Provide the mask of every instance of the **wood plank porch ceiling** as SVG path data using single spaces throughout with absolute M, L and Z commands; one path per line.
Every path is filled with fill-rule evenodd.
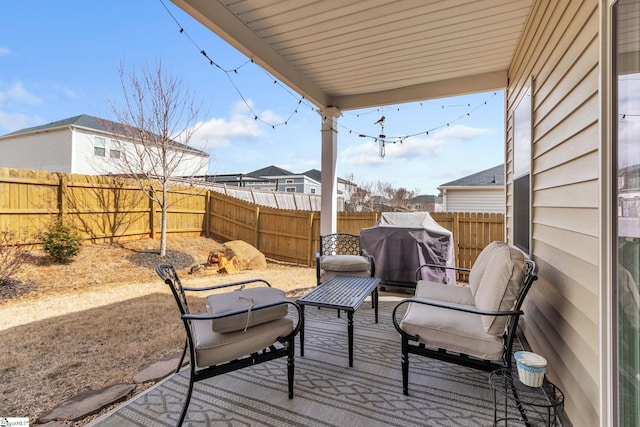
M 346 110 L 499 89 L 507 86 L 507 72 L 526 24 L 533 0 L 225 0 L 171 0 L 177 5 L 278 78 L 319 107 L 334 106 Z

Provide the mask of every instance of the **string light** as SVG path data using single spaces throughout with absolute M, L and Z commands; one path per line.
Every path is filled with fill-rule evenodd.
M 444 104 L 438 103 L 434 101 L 421 101 L 417 102 L 418 106 L 423 107 L 427 104 L 435 106 L 441 109 L 452 108 L 471 107 L 471 103 L 451 104 Z M 345 115 L 352 115 L 358 117 L 375 113 L 381 113 L 384 109 L 389 107 L 379 107 L 369 110 L 356 113 L 345 112 Z M 415 108 L 411 105 L 406 106 L 402 106 L 394 107 L 395 111 L 399 112 L 406 109 Z
M 394 136 L 381 138 L 382 135 L 377 136 L 369 135 L 364 132 L 360 132 L 350 129 L 343 125 L 338 126 L 351 133 L 357 133 L 360 137 L 371 138 L 375 141 L 378 142 L 383 139 L 385 143 L 390 142 L 394 143 L 398 142 L 402 143 L 406 139 L 422 135 L 429 135 L 429 133 L 443 128 L 450 127 L 451 124 L 471 116 L 471 114 L 486 105 L 487 105 L 490 100 L 497 96 L 497 92 L 493 92 L 490 98 L 489 98 L 453 120 L 450 120 L 438 126 L 425 130 L 411 134 L 400 136 Z M 384 107 L 373 110 L 379 113 L 383 112 Z M 464 106 L 471 107 L 471 104 L 464 104 Z M 372 111 L 365 113 L 368 114 Z
M 305 97 L 297 95 L 295 96 L 298 100 L 296 106 L 286 119 L 278 123 L 268 122 L 260 118 L 233 79 L 232 75 L 240 75 L 239 71 L 248 64 L 256 63 L 250 58 L 240 65 L 233 68 L 224 68 L 210 57 L 195 41 L 188 33 L 169 9 L 163 0 L 159 0 L 166 11 L 171 17 L 179 28 L 179 33 L 185 35 L 188 39 L 195 47 L 204 58 L 208 61 L 209 65 L 214 66 L 225 74 L 234 89 L 256 121 L 272 127 L 274 129 L 279 126 L 285 125 L 286 126 L 293 116 L 299 112 L 298 107 L 304 104 L 314 111 L 314 107 L 305 101 Z M 289 94 L 293 94 L 291 90 L 276 79 L 270 76 L 274 84 L 286 89 Z M 265 70 L 260 67 L 265 74 L 269 75 Z
M 208 61 L 209 65 L 213 66 L 224 73 L 232 86 L 255 120 L 269 126 L 273 129 L 279 126 L 287 125 L 294 115 L 299 113 L 299 107 L 304 106 L 313 111 L 316 108 L 308 102 L 304 96 L 300 96 L 292 91 L 289 87 L 285 85 L 261 67 L 260 68 L 269 78 L 273 80 L 273 84 L 278 86 L 297 100 L 296 106 L 286 119 L 278 123 L 274 123 L 268 122 L 260 118 L 259 114 L 255 111 L 233 79 L 232 75 L 239 75 L 241 69 L 250 64 L 255 64 L 253 59 L 249 58 L 237 67 L 229 68 L 223 67 L 211 58 L 204 49 L 201 48 L 189 34 L 174 15 L 168 8 L 163 0 L 159 0 L 164 8 L 179 28 L 179 33 L 185 35 L 203 57 Z M 430 129 L 407 135 L 387 137 L 383 135 L 373 136 L 367 135 L 362 132 L 356 132 L 340 124 L 340 127 L 346 129 L 350 133 L 357 133 L 361 137 L 366 137 L 371 138 L 380 143 L 380 149 L 381 157 L 384 157 L 384 149 L 387 141 L 394 143 L 398 142 L 402 143 L 405 139 L 421 135 L 429 135 L 429 133 L 442 128 L 450 127 L 450 124 L 469 116 L 478 109 L 487 104 L 488 100 L 455 119 Z M 461 104 L 441 104 L 434 101 L 423 101 L 419 103 L 420 108 L 425 104 L 433 105 L 442 109 L 449 108 L 471 107 L 471 103 Z M 371 110 L 357 113 L 351 113 L 347 112 L 343 113 L 348 115 L 363 116 L 384 111 L 384 107 L 379 107 Z M 411 106 L 403 107 L 399 106 L 393 108 L 399 112 Z M 490 99 L 497 95 L 495 91 Z M 322 120 L 326 123 L 326 117 Z

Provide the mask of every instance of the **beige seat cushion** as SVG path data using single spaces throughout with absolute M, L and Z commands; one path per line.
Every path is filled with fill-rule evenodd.
M 356 272 L 369 271 L 370 265 L 369 260 L 364 257 L 356 255 L 333 255 L 329 256 L 323 256 L 320 260 L 320 269 L 325 270 L 339 272 Z
M 503 351 L 503 340 L 498 336 L 486 333 L 483 329 L 480 315 L 413 303 L 410 303 L 400 326 L 407 334 L 419 336 L 419 342 L 435 348 L 442 348 L 456 352 L 462 353 L 482 359 L 496 361 L 501 359 Z
M 192 321 L 192 330 L 194 338 L 194 346 L 196 354 L 196 365 L 200 368 L 224 363 L 261 350 L 275 343 L 279 337 L 288 336 L 293 330 L 293 320 L 288 317 L 282 317 L 278 319 L 264 323 L 247 329 L 229 333 L 217 333 L 212 331 L 209 320 Z
M 270 287 L 257 287 L 211 295 L 206 298 L 206 308 L 209 313 L 218 314 L 243 309 L 247 309 L 257 305 L 286 300 L 286 295 L 282 290 Z M 219 333 L 227 333 L 245 329 L 286 316 L 288 313 L 288 303 L 254 311 L 250 311 L 223 318 L 213 319 L 210 323 L 213 331 Z
M 498 247 L 507 245 L 505 242 L 493 241 L 482 250 L 475 261 L 470 271 L 468 280 L 472 295 L 475 297 L 481 279 L 486 269 L 491 256 Z
M 513 309 L 517 297 L 522 287 L 525 275 L 525 256 L 519 249 L 506 245 L 502 245 L 495 248 L 487 262 L 486 268 L 475 295 L 475 304 L 478 309 L 493 311 L 508 311 Z M 485 333 L 502 336 L 508 320 L 507 316 L 482 316 L 482 323 Z
M 465 305 L 474 306 L 474 299 L 468 286 L 449 285 L 435 282 L 430 282 L 425 280 L 421 280 L 417 282 L 415 294 L 415 298 L 420 298 L 440 301 Z

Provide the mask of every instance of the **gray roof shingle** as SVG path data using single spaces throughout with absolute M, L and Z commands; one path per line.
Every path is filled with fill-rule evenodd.
M 273 165 L 251 172 L 247 173 L 247 175 L 254 177 L 277 176 L 287 176 L 296 175 L 296 174 Z
M 4 135 L 4 137 L 13 136 L 46 130 L 49 130 L 73 126 L 96 130 L 102 132 L 117 133 L 124 136 L 127 135 L 123 124 L 85 114 L 75 116 L 41 125 L 23 129 Z M 200 153 L 209 156 L 209 154 L 201 150 L 174 141 L 175 145 L 190 151 Z
M 504 186 L 504 164 L 502 164 L 452 181 L 440 185 L 440 187 L 465 186 Z

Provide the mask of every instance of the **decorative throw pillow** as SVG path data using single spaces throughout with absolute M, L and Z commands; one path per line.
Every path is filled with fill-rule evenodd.
M 270 287 L 254 287 L 207 296 L 206 303 L 207 311 L 213 314 L 219 314 L 244 309 L 249 311 L 230 316 L 211 320 L 213 332 L 220 333 L 226 333 L 241 330 L 287 316 L 288 312 L 288 304 L 282 304 L 267 308 L 255 311 L 251 309 L 257 305 L 286 300 L 285 294 L 282 290 Z

